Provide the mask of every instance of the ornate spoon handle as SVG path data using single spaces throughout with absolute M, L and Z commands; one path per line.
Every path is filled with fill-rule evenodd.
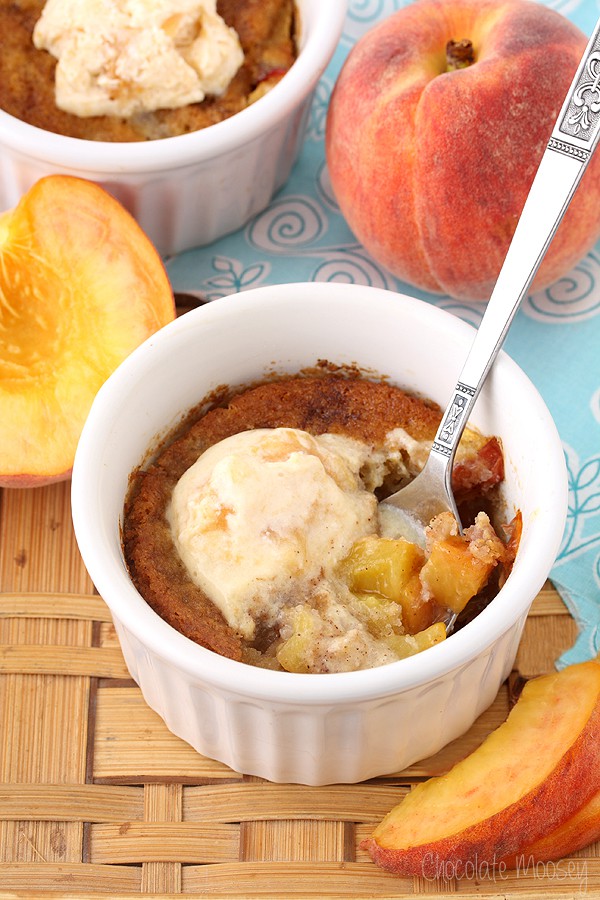
M 445 470 L 442 476 L 449 491 L 452 460 L 466 422 L 488 372 L 503 342 L 512 321 L 527 291 L 597 145 L 600 134 L 600 19 L 586 49 L 565 100 L 536 174 L 508 251 L 482 320 L 437 433 L 427 466 L 441 475 L 440 466 Z

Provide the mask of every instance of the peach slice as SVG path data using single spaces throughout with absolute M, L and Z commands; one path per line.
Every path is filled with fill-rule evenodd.
M 2 424 L 0 443 L 0 486 L 29 487 L 69 478 L 78 438 L 96 392 L 121 361 L 148 337 L 175 317 L 173 293 L 159 254 L 135 221 L 113 197 L 95 183 L 70 176 L 56 175 L 38 180 L 13 210 L 0 214 L 0 420 Z
M 526 866 L 529 861 L 538 862 L 562 859 L 573 854 L 578 850 L 600 839 L 600 790 L 592 798 L 588 803 L 555 829 L 532 844 L 524 848 L 518 853 L 504 859 L 503 861 L 507 868 L 515 868 L 520 865 Z
M 444 775 L 418 785 L 403 801 L 388 814 L 364 844 L 377 864 L 397 874 L 435 877 L 442 864 L 457 872 L 474 863 L 491 865 L 533 852 L 554 854 L 596 835 L 598 820 L 596 798 L 600 790 L 600 663 L 598 659 L 571 666 L 560 672 L 536 678 L 527 684 L 505 723 L 493 732 L 476 750 Z M 590 814 L 596 823 L 590 829 Z

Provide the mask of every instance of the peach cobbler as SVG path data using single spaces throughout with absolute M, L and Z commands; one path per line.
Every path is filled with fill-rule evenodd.
M 12 115 L 42 129 L 72 137 L 103 141 L 142 141 L 180 135 L 215 124 L 250 106 L 283 77 L 295 60 L 297 19 L 293 0 L 85 0 L 0 0 L 0 107 Z
M 459 449 L 453 477 L 465 529 L 461 535 L 453 517 L 445 513 L 432 521 L 424 549 L 394 532 L 394 523 L 381 514 L 377 501 L 411 479 L 424 463 L 441 415 L 438 407 L 383 381 L 318 373 L 267 382 L 223 398 L 211 409 L 199 408 L 149 466 L 132 474 L 123 527 L 124 553 L 134 585 L 157 613 L 189 638 L 222 655 L 259 666 L 302 673 L 350 671 L 387 664 L 425 649 L 446 638 L 445 620 L 472 601 L 473 614 L 495 594 L 512 565 L 518 542 L 518 516 L 501 534 L 491 519 L 497 487 L 503 477 L 503 456 L 498 440 L 468 429 Z

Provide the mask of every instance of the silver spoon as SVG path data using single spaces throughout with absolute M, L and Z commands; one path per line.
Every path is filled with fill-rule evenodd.
M 443 511 L 450 511 L 461 525 L 451 485 L 452 467 L 457 446 L 476 400 L 516 313 L 529 287 L 597 145 L 600 134 L 600 19 L 591 37 L 569 90 L 536 174 L 498 278 L 447 407 L 444 413 L 425 466 L 412 482 L 380 503 L 382 513 L 393 520 L 399 534 L 423 545 L 425 529 L 435 515 Z M 456 615 L 447 624 L 447 631 L 452 629 Z

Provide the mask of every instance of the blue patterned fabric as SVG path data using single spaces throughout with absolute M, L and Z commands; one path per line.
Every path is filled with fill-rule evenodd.
M 563 442 L 570 478 L 569 514 L 562 547 L 550 576 L 581 629 L 576 644 L 557 661 L 558 668 L 600 653 L 600 244 L 566 277 L 547 290 L 528 297 L 517 316 L 504 347 L 537 386 L 554 417 Z M 394 278 L 371 259 L 346 226 L 331 191 L 324 159 L 324 133 L 328 101 L 335 79 L 351 46 L 369 27 L 406 4 L 399 0 L 352 0 L 343 35 L 335 55 L 317 88 L 305 143 L 290 180 L 263 213 L 255 217 L 245 228 L 207 247 L 193 250 L 167 260 L 168 271 L 175 290 L 193 292 L 212 299 L 261 285 L 297 281 L 342 281 L 373 285 L 407 293 L 448 310 L 477 326 L 484 309 L 483 304 L 463 304 L 448 297 L 430 296 Z M 566 16 L 589 35 L 600 13 L 600 0 L 545 0 L 545 4 Z

